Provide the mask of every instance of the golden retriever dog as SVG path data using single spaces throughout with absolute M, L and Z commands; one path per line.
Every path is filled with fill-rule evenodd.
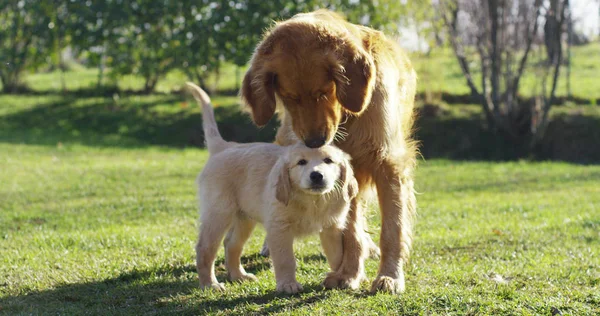
M 196 250 L 196 262 L 201 288 L 225 289 L 217 280 L 214 271 L 214 263 L 219 244 L 225 234 L 225 264 L 231 281 L 256 280 L 255 276 L 245 272 L 240 262 L 242 249 L 257 222 L 262 223 L 265 227 L 276 279 L 277 291 L 293 294 L 302 290 L 302 286 L 296 281 L 293 239 L 299 236 L 319 232 L 323 249 L 332 271 L 337 270 L 342 258 L 342 236 L 351 200 L 358 193 L 358 186 L 349 162 L 349 156 L 331 145 L 312 150 L 301 143 L 285 147 L 268 143 L 241 144 L 224 141 L 218 130 L 208 95 L 196 85 L 188 83 L 188 88 L 203 107 L 203 126 L 206 143 L 210 156 L 197 180 L 199 202 L 201 210 L 201 224 Z
M 309 147 L 316 148 L 333 143 L 352 157 L 352 163 L 359 186 L 359 194 L 352 203 L 343 237 L 343 259 L 337 270 L 328 274 L 323 284 L 328 288 L 357 288 L 364 277 L 364 260 L 368 252 L 370 238 L 364 232 L 362 205 L 367 191 L 374 186 L 377 192 L 382 220 L 380 239 L 381 256 L 378 274 L 371 286 L 371 292 L 383 291 L 397 293 L 405 289 L 404 268 L 412 243 L 413 218 L 416 210 L 416 201 L 413 186 L 413 173 L 416 166 L 417 144 L 412 138 L 412 127 L 414 119 L 414 102 L 417 76 L 408 58 L 398 45 L 380 32 L 370 28 L 349 23 L 337 14 L 322 9 L 311 13 L 299 14 L 288 20 L 276 23 L 264 36 L 254 52 L 240 92 L 242 100 L 257 126 L 265 125 L 277 112 L 281 123 L 276 136 L 276 144 L 285 145 L 301 140 Z

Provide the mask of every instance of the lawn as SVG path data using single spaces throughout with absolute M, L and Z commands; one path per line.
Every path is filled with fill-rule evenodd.
M 442 93 L 459 94 L 466 94 L 470 92 L 456 59 L 449 48 L 434 48 L 430 54 L 411 53 L 411 59 L 419 77 L 418 92 L 436 94 Z M 571 92 L 573 96 L 597 104 L 600 97 L 597 81 L 597 74 L 600 67 L 600 42 L 595 42 L 582 46 L 576 46 L 572 48 L 571 80 Z M 81 90 L 93 90 L 97 88 L 98 69 L 73 65 L 73 69 L 64 73 L 57 72 L 38 73 L 25 75 L 25 84 L 34 91 L 45 93 L 60 91 L 64 79 L 66 89 L 70 91 Z M 220 78 L 216 83 L 214 74 L 208 76 L 207 82 L 210 87 L 217 86 L 219 90 L 231 92 L 237 90 L 246 67 L 237 68 L 233 65 L 225 63 L 222 68 Z M 529 65 L 523 78 L 520 93 L 524 96 L 530 96 L 540 91 L 539 74 L 534 71 L 534 64 L 544 57 L 543 50 L 535 49 L 532 53 Z M 103 83 L 109 86 L 116 86 L 122 90 L 142 90 L 144 82 L 143 78 L 134 75 L 120 76 L 117 81 L 106 74 Z M 179 90 L 187 79 L 183 72 L 175 70 L 171 72 L 159 81 L 156 88 L 157 92 L 167 93 L 173 90 Z M 566 67 L 563 66 L 556 93 L 557 96 L 567 96 Z M 475 83 L 479 88 L 481 74 L 477 70 L 478 58 L 474 53 L 470 58 Z
M 194 179 L 208 157 L 205 150 L 185 145 L 193 143 L 201 119 L 196 107 L 178 95 L 127 96 L 103 98 L 79 98 L 52 94 L 44 96 L 0 96 L 0 314 L 247 314 L 277 313 L 292 314 L 557 314 L 587 315 L 600 313 L 600 166 L 547 162 L 471 162 L 436 159 L 421 161 L 417 176 L 419 211 L 412 261 L 407 269 L 407 290 L 403 295 L 367 294 L 368 284 L 364 284 L 360 291 L 324 290 L 319 286 L 328 268 L 315 237 L 296 242 L 299 281 L 304 284 L 305 292 L 292 297 L 274 293 L 275 284 L 269 260 L 256 255 L 265 232 L 259 228 L 246 247 L 244 261 L 247 270 L 258 275 L 258 283 L 228 284 L 226 294 L 199 291 L 193 262 L 198 212 L 195 199 Z M 226 137 L 242 138 L 248 133 L 259 133 L 258 139 L 272 137 L 273 129 L 251 130 L 249 120 L 237 111 L 235 98 L 216 98 L 218 120 L 230 123 L 222 130 Z M 369 227 L 377 240 L 378 218 L 375 204 L 369 215 Z M 367 260 L 367 275 L 372 279 L 377 271 L 377 260 Z M 218 259 L 217 278 L 224 280 L 222 250 Z

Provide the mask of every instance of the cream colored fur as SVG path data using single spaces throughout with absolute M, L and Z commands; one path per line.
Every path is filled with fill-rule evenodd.
M 225 251 L 225 264 L 231 281 L 256 280 L 255 276 L 246 272 L 240 262 L 242 249 L 256 223 L 262 223 L 267 231 L 267 240 L 273 263 L 278 291 L 292 294 L 302 290 L 302 286 L 296 281 L 293 242 L 296 237 L 319 232 L 322 246 L 332 271 L 338 269 L 342 259 L 342 233 L 351 201 L 359 190 L 346 154 L 332 145 L 313 150 L 301 144 L 282 146 L 266 143 L 241 144 L 224 141 L 219 134 L 208 95 L 197 86 L 188 82 L 188 87 L 203 108 L 203 122 L 207 147 L 211 156 L 197 179 L 199 202 L 201 210 L 201 225 L 196 251 L 197 268 L 201 287 L 223 290 L 224 286 L 215 277 L 214 262 L 221 238 L 227 233 L 224 241 Z M 316 185 L 312 176 L 315 172 L 322 175 L 323 181 Z

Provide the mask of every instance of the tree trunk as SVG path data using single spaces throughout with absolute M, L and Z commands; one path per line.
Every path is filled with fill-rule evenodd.
M 550 8 L 546 15 L 546 22 L 544 26 L 544 39 L 549 63 L 553 63 L 558 54 L 557 50 L 560 45 L 560 31 L 558 28 L 558 21 L 557 17 L 559 0 L 550 0 Z
M 100 58 L 99 67 L 98 78 L 97 87 L 100 88 L 103 86 L 104 71 L 105 67 L 106 57 L 108 46 L 108 42 L 106 39 L 103 44 L 103 50 Z
M 491 84 L 491 96 L 494 107 L 494 116 L 499 116 L 499 94 L 500 84 L 501 62 L 501 57 L 498 51 L 498 26 L 499 22 L 498 13 L 499 8 L 498 1 L 500 0 L 488 0 L 488 5 L 489 17 L 491 21 L 490 35 L 491 47 L 492 51 L 490 56 L 491 62 L 490 80 Z
M 572 36 L 573 28 L 572 13 L 569 6 L 568 10 L 569 10 L 567 25 L 568 30 L 567 31 L 567 46 L 566 67 L 567 65 L 566 74 L 566 82 L 567 96 L 570 97 L 572 96 L 571 87 L 571 54 Z M 569 5 L 568 2 L 564 5 Z
M 200 87 L 205 90 L 208 90 L 207 84 L 205 79 L 197 69 L 195 69 L 194 73 L 194 77 Z
M 236 79 L 235 84 L 235 90 L 238 91 L 239 91 L 240 87 L 241 75 L 241 71 L 240 66 L 236 65 L 235 72 Z
M 22 73 L 21 67 L 16 67 L 14 64 L 10 63 L 5 67 L 11 67 L 14 69 L 8 69 L 1 77 L 2 85 L 2 91 L 7 94 L 14 93 L 18 92 L 24 88 L 21 83 L 21 71 Z
M 457 42 L 458 34 L 458 28 L 457 30 L 458 22 L 458 13 L 460 9 L 458 2 L 454 2 L 454 6 L 452 9 L 450 16 L 451 16 L 449 21 L 447 15 L 442 13 L 442 17 L 444 22 L 446 26 L 449 30 L 449 39 L 453 52 L 459 63 L 462 72 L 470 89 L 472 98 L 473 97 L 479 98 L 481 95 L 478 91 L 473 81 L 473 78 L 471 74 L 469 64 L 466 57 L 461 45 Z
M 221 67 L 218 63 L 215 69 L 215 79 L 213 85 L 210 90 L 211 94 L 216 94 L 217 91 L 219 86 L 221 71 Z
M 155 88 L 158 81 L 158 74 L 154 75 L 150 74 L 151 75 L 147 75 L 146 78 L 143 91 L 145 94 L 149 94 L 153 92 Z

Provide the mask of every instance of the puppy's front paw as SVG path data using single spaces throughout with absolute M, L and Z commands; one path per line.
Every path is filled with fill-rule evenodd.
M 277 292 L 282 292 L 288 294 L 295 294 L 303 290 L 303 288 L 301 284 L 296 281 L 291 281 L 293 282 L 278 283 L 276 288 Z
M 253 281 L 251 282 L 257 281 L 257 277 L 254 275 L 249 273 L 245 273 L 243 274 L 236 275 L 234 276 L 230 275 L 229 278 L 232 282 L 238 282 Z
M 371 293 L 382 292 L 394 294 L 399 294 L 405 291 L 405 285 L 404 278 L 395 279 L 387 276 L 379 275 L 373 282 L 371 288 Z
M 200 284 L 200 289 L 205 290 L 223 291 L 225 291 L 225 289 L 224 284 L 220 283 L 211 283 L 209 284 Z
M 357 276 L 353 276 L 348 274 L 341 273 L 336 271 L 337 272 L 332 272 L 328 273 L 324 281 L 323 282 L 323 286 L 328 289 L 336 289 L 334 288 L 343 289 L 351 289 L 355 290 L 359 288 L 360 284 L 366 278 L 362 274 Z

